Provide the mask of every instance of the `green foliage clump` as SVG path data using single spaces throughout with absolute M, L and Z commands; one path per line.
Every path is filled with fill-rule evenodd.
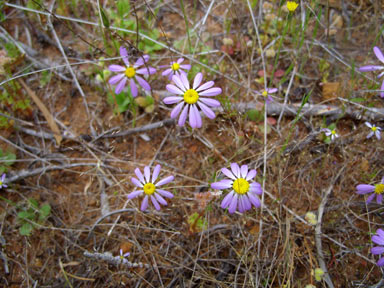
M 36 199 L 30 198 L 27 203 L 27 207 L 21 208 L 21 212 L 18 212 L 17 217 L 18 221 L 21 225 L 19 228 L 20 235 L 25 236 L 30 236 L 34 229 L 38 227 L 38 225 L 42 225 L 49 216 L 51 212 L 51 206 L 47 203 L 40 205 Z

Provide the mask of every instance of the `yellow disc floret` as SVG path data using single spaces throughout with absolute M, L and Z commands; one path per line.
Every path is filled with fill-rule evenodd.
M 193 104 L 197 102 L 199 98 L 199 96 L 197 92 L 193 89 L 188 89 L 184 94 L 184 101 L 189 104 Z
M 334 130 L 332 130 L 331 133 L 332 135 L 336 135 L 336 131 Z
M 371 130 L 374 132 L 378 129 L 376 128 L 378 127 L 372 126 Z
M 298 7 L 298 3 L 297 3 L 294 1 L 287 1 L 286 8 L 287 6 L 287 8 L 290 12 L 294 12 L 297 8 Z
M 262 94 L 263 97 L 267 97 L 268 96 L 268 92 L 267 91 L 263 91 Z
M 375 188 L 374 192 L 377 194 L 382 194 L 384 191 L 384 184 L 378 184 L 374 186 L 376 187 Z
M 134 68 L 132 67 L 128 67 L 125 71 L 125 75 L 129 78 L 133 78 L 135 76 L 136 72 Z
M 150 196 L 151 195 L 155 192 L 156 188 L 154 184 L 152 183 L 148 183 L 144 185 L 144 188 L 143 186 L 144 192 L 145 194 Z
M 248 192 L 250 185 L 247 180 L 246 180 L 242 178 L 237 178 L 239 179 L 235 180 L 232 186 L 235 192 L 242 195 Z
M 172 70 L 175 71 L 179 70 L 180 66 L 179 64 L 175 62 L 175 63 L 172 64 L 171 67 Z

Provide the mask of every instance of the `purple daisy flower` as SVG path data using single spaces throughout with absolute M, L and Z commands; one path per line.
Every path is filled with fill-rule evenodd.
M 185 74 L 187 73 L 183 70 L 189 70 L 191 69 L 191 65 L 187 64 L 181 64 L 184 60 L 184 58 L 180 58 L 175 62 L 176 61 L 172 61 L 170 64 L 170 68 L 168 65 L 162 67 L 169 67 L 169 68 L 162 72 L 162 76 L 168 76 L 169 80 L 172 80 L 172 76 L 175 75 Z
M 220 206 L 224 209 L 229 207 L 229 213 L 231 214 L 235 212 L 238 207 L 240 213 L 251 209 L 253 204 L 257 208 L 261 206 L 260 200 L 257 195 L 262 195 L 262 189 L 260 184 L 256 182 L 250 183 L 249 181 L 255 177 L 257 173 L 255 169 L 249 170 L 247 165 L 242 165 L 241 169 L 237 163 L 231 163 L 231 171 L 226 168 L 222 168 L 222 173 L 230 179 L 224 179 L 218 182 L 212 183 L 211 186 L 214 189 L 221 190 L 228 189 L 232 189 L 230 193 L 225 196 Z
M 372 236 L 371 240 L 375 243 L 382 246 L 378 246 L 371 248 L 371 253 L 375 255 L 383 254 L 384 252 L 384 232 L 381 228 L 376 231 L 376 235 Z M 380 266 L 384 266 L 384 256 L 377 261 L 377 265 Z
M 139 69 L 138 68 L 146 63 L 149 59 L 149 55 L 144 55 L 135 62 L 133 66 L 129 63 L 128 59 L 129 57 L 126 48 L 120 46 L 120 54 L 126 66 L 126 67 L 118 65 L 111 65 L 107 68 L 113 72 L 120 72 L 120 73 L 110 78 L 109 83 L 113 85 L 117 84 L 115 91 L 116 94 L 120 94 L 126 85 L 127 81 L 129 81 L 129 85 L 131 90 L 132 96 L 135 97 L 138 95 L 138 89 L 135 80 L 146 90 L 150 92 L 151 88 L 147 81 L 137 74 L 146 75 L 150 75 L 155 73 L 156 69 L 152 67 L 145 66 Z
M 120 254 L 119 257 L 121 261 L 122 264 L 124 264 L 128 263 L 128 260 L 125 258 L 127 257 L 131 254 L 129 252 L 123 253 L 123 251 L 121 248 L 119 251 Z
M 189 123 L 192 128 L 200 128 L 202 125 L 202 119 L 198 107 L 202 110 L 207 117 L 211 119 L 215 119 L 215 113 L 207 106 L 214 107 L 220 107 L 220 102 L 214 99 L 202 97 L 203 96 L 209 97 L 221 94 L 222 90 L 221 88 L 215 87 L 211 88 L 215 83 L 212 81 L 207 82 L 200 86 L 203 78 L 203 73 L 197 73 L 194 79 L 192 89 L 185 74 L 173 75 L 172 80 L 176 85 L 170 84 L 166 86 L 167 91 L 180 96 L 173 96 L 167 97 L 163 100 L 165 104 L 173 104 L 178 103 L 173 109 L 171 113 L 171 118 L 175 118 L 180 114 L 178 125 L 182 127 L 185 123 L 189 113 Z
M 5 184 L 4 183 L 5 181 L 6 175 L 4 172 L 1 177 L 0 184 L 0 189 L 2 188 L 6 188 L 9 187 Z
M 366 202 L 367 204 L 371 202 L 374 198 L 376 194 L 376 200 L 378 204 L 382 204 L 383 195 L 382 195 L 384 192 L 384 176 L 381 181 L 381 183 L 375 185 L 361 184 L 360 184 L 356 186 L 357 191 L 355 192 L 358 194 L 364 194 L 373 193 L 367 198 Z
M 158 187 L 169 183 L 174 180 L 174 176 L 170 176 L 166 177 L 155 183 L 157 179 L 160 172 L 161 166 L 157 165 L 153 170 L 152 179 L 150 176 L 150 169 L 147 165 L 144 169 L 144 177 L 139 168 L 135 168 L 135 173 L 138 179 L 132 177 L 131 180 L 134 185 L 143 189 L 141 190 L 137 190 L 127 195 L 128 199 L 132 199 L 144 193 L 145 196 L 141 205 L 141 209 L 142 211 L 146 210 L 148 206 L 148 202 L 149 198 L 150 198 L 157 211 L 160 210 L 160 204 L 167 205 L 167 203 L 163 197 L 169 198 L 173 198 L 174 196 L 171 192 L 164 190 L 158 188 Z
M 267 89 L 261 92 L 259 91 L 255 91 L 256 94 L 260 96 L 263 96 L 265 99 L 266 104 L 270 104 L 269 103 L 274 101 L 271 95 L 269 95 L 275 93 L 279 90 L 276 88 L 267 88 Z
M 379 141 L 381 138 L 381 131 L 380 133 L 381 128 L 380 127 L 376 127 L 375 125 L 368 122 L 365 122 L 365 125 L 371 129 L 371 131 L 367 136 L 366 138 L 368 139 L 372 137 L 374 134 Z
M 380 70 L 384 70 L 384 66 L 370 65 L 366 65 L 368 66 L 363 66 L 358 69 L 361 72 L 366 72 Z M 376 56 L 379 60 L 381 62 L 384 64 L 384 56 L 380 49 L 379 48 L 375 46 L 373 49 L 374 52 Z M 384 72 L 381 72 L 377 77 L 377 78 L 381 78 L 384 74 Z M 384 90 L 384 82 L 383 80 L 380 90 Z M 384 97 L 384 92 L 380 92 L 380 95 L 383 99 Z
M 329 136 L 331 137 L 331 141 L 332 141 L 336 140 L 334 139 L 340 136 L 337 134 L 335 129 L 331 130 L 327 128 L 324 128 L 320 131 L 325 132 L 325 134 L 328 138 Z

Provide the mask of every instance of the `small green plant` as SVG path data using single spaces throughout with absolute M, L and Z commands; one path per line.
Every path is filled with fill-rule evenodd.
M 128 90 L 120 93 L 121 94 L 116 94 L 112 91 L 113 92 L 108 93 L 107 98 L 108 103 L 116 107 L 117 113 L 123 113 L 129 110 L 134 114 L 136 113 L 137 104 L 136 103 L 129 90 L 128 88 Z
M 200 232 L 206 229 L 207 229 L 208 222 L 206 221 L 204 217 L 202 217 L 201 213 L 194 212 L 193 214 L 189 216 L 187 221 L 190 226 L 190 230 L 192 233 L 195 232 Z
M 9 167 L 14 164 L 15 160 L 16 160 L 16 155 L 9 151 L 4 152 L 0 147 L 0 175 L 8 171 Z
M 51 212 L 51 206 L 47 203 L 40 205 L 36 199 L 30 198 L 27 203 L 27 207 L 21 208 L 21 212 L 18 212 L 17 217 L 18 221 L 21 225 L 19 229 L 20 235 L 25 236 L 30 236 L 34 228 L 38 227 L 37 223 L 38 224 L 42 225 L 49 216 Z

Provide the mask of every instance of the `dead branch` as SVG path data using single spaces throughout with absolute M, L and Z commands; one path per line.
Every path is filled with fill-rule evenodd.
M 116 266 L 123 265 L 128 268 L 148 268 L 152 267 L 148 264 L 144 264 L 140 262 L 136 263 L 135 262 L 131 262 L 125 259 L 123 260 L 118 256 L 112 256 L 111 252 L 100 253 L 96 253 L 98 252 L 93 253 L 86 251 L 85 250 L 83 256 L 90 258 L 98 260 L 102 260 L 107 262 Z

